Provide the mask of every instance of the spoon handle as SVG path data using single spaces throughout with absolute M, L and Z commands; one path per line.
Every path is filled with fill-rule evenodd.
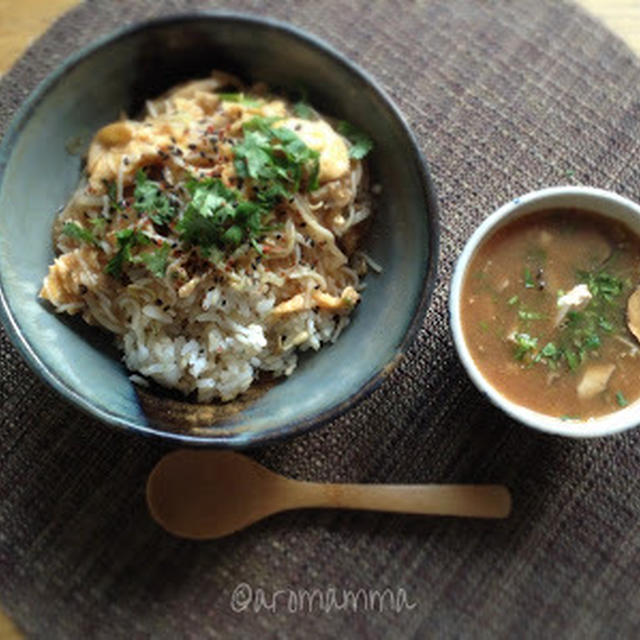
M 419 514 L 487 518 L 507 518 L 511 509 L 511 496 L 507 487 L 500 485 L 459 485 L 453 484 L 431 485 L 387 485 L 365 484 L 330 484 L 297 482 L 297 507 L 331 507 Z

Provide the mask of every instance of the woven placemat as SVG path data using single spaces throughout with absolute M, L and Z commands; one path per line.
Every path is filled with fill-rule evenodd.
M 536 434 L 512 422 L 482 399 L 468 381 L 454 353 L 447 324 L 446 304 L 452 265 L 466 238 L 485 215 L 511 197 L 547 185 L 582 183 L 610 189 L 640 200 L 640 64 L 618 40 L 573 6 L 555 1 L 311 2 L 243 0 L 232 8 L 285 19 L 322 37 L 374 75 L 390 93 L 413 126 L 433 172 L 443 216 L 439 283 L 420 334 L 408 357 L 379 390 L 355 410 L 318 432 L 255 453 L 265 464 L 294 477 L 319 480 L 373 482 L 477 481 L 509 484 L 516 508 L 508 521 L 488 522 L 329 511 L 284 513 L 222 541 L 195 543 L 169 537 L 147 517 L 143 491 L 146 475 L 165 449 L 156 443 L 110 431 L 76 411 L 35 378 L 0 332 L 0 602 L 28 635 L 41 638 L 336 638 L 633 637 L 640 626 L 640 432 L 585 443 Z M 48 72 L 78 47 L 121 24 L 164 13 L 220 5 L 214 2 L 88 2 L 64 17 L 36 44 L 0 83 L 0 125 L 3 131 L 16 107 Z M 396 597 L 380 605 L 362 596 L 357 606 L 339 610 L 342 590 L 385 590 Z M 301 589 L 327 597 L 333 587 L 338 597 L 328 611 L 300 598 Z

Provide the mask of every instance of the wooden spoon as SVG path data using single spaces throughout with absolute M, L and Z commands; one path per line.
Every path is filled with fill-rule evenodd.
M 332 507 L 423 514 L 492 518 L 506 518 L 510 512 L 511 498 L 507 488 L 499 485 L 431 485 L 333 484 L 295 481 L 276 474 L 243 455 L 227 451 L 178 450 L 163 457 L 151 472 L 147 485 L 147 500 L 151 516 L 166 530 L 178 536 L 197 539 L 218 538 L 235 532 L 271 514 L 290 509 L 314 507 Z

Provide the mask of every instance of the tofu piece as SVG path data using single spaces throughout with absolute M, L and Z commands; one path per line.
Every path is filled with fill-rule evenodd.
M 578 397 L 581 399 L 588 399 L 592 398 L 605 390 L 615 369 L 615 365 L 611 364 L 596 364 L 588 367 L 585 372 L 577 388 Z
M 639 286 L 629 298 L 627 305 L 627 324 L 630 331 L 636 339 L 640 342 L 640 288 Z
M 577 311 L 586 307 L 593 297 L 586 284 L 580 284 L 573 287 L 570 291 L 558 298 L 557 303 L 558 310 L 554 324 L 557 327 L 564 319 L 569 311 Z
M 320 153 L 318 181 L 322 183 L 337 179 L 343 176 L 349 171 L 350 163 L 347 146 L 341 136 L 335 132 L 327 122 L 320 120 L 313 121 L 296 118 L 289 118 L 274 125 L 290 129 L 311 149 Z

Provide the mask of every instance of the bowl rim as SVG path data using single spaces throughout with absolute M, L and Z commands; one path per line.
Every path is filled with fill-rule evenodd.
M 259 446 L 294 437 L 321 426 L 341 416 L 374 392 L 404 358 L 420 329 L 435 287 L 439 254 L 439 211 L 436 191 L 428 166 L 417 141 L 404 116 L 387 93 L 371 75 L 321 38 L 288 23 L 276 19 L 243 12 L 202 10 L 176 13 L 139 22 L 119 28 L 88 43 L 67 57 L 48 74 L 30 93 L 12 117 L 0 142 L 0 189 L 3 185 L 5 171 L 15 143 L 24 125 L 49 91 L 67 74 L 85 59 L 98 51 L 145 30 L 176 24 L 200 21 L 216 21 L 246 24 L 279 32 L 313 49 L 359 79 L 369 87 L 399 126 L 408 143 L 411 164 L 416 168 L 425 209 L 425 222 L 428 235 L 428 256 L 420 293 L 413 314 L 402 339 L 389 361 L 363 382 L 359 389 L 346 399 L 307 419 L 289 420 L 278 427 L 260 432 L 246 432 L 200 435 L 171 431 L 118 416 L 96 406 L 62 380 L 53 369 L 45 364 L 23 334 L 4 292 L 3 276 L 0 271 L 0 319 L 11 341 L 35 373 L 66 399 L 87 415 L 97 418 L 104 425 L 129 433 L 135 433 L 165 442 L 187 446 L 241 448 Z
M 450 286 L 449 309 L 451 331 L 458 356 L 471 380 L 481 393 L 487 397 L 492 404 L 520 423 L 537 430 L 554 435 L 575 438 L 592 438 L 618 434 L 640 424 L 640 399 L 621 409 L 605 415 L 582 422 L 566 420 L 529 409 L 508 399 L 489 383 L 473 360 L 464 336 L 460 311 L 463 286 L 468 266 L 480 246 L 495 231 L 512 220 L 549 208 L 582 209 L 614 219 L 618 219 L 615 215 L 606 213 L 605 203 L 614 204 L 638 220 L 638 230 L 633 232 L 640 236 L 640 205 L 612 191 L 589 186 L 555 186 L 533 191 L 515 198 L 501 206 L 488 216 L 471 235 L 457 260 Z M 594 208 L 588 208 L 585 202 L 575 203 L 577 197 L 588 201 Z

